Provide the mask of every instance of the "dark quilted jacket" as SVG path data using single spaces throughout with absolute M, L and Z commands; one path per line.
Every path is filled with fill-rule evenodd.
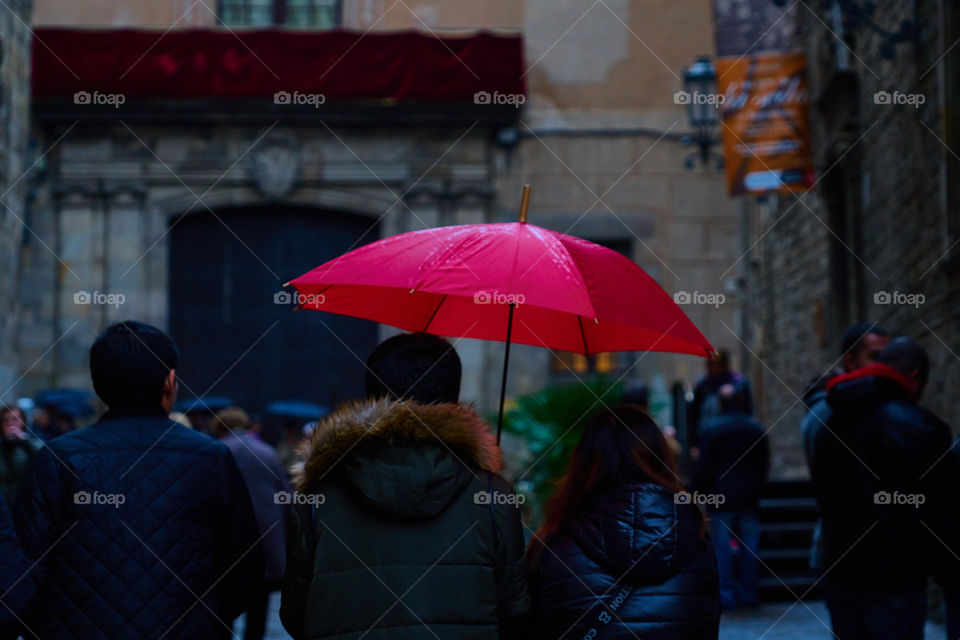
M 931 571 L 949 578 L 958 575 L 958 529 L 955 459 L 950 455 L 951 437 L 948 425 L 912 401 L 908 383 L 896 371 L 885 365 L 875 363 L 831 380 L 827 398 L 832 413 L 826 427 L 818 430 L 812 477 L 814 491 L 822 513 L 825 566 L 830 567 L 829 582 L 851 590 L 886 593 L 925 588 Z M 915 496 L 923 497 L 919 504 L 911 500 Z M 902 503 L 897 497 L 912 498 Z
M 501 454 L 487 425 L 469 408 L 454 404 L 420 405 L 380 402 L 345 408 L 316 428 L 300 488 L 323 498 L 314 514 L 301 503 L 294 507 L 289 536 L 287 571 L 283 587 L 281 615 L 285 628 L 298 640 L 490 639 L 510 637 L 529 608 L 520 515 L 511 486 L 492 471 L 501 467 Z M 502 499 L 492 505 L 483 501 L 489 482 Z
M 4 499 L 0 495 L 0 595 L 0 638 L 16 637 L 15 633 L 18 623 L 34 594 L 33 584 L 25 575 L 29 567 L 18 540 L 10 513 Z
M 547 639 L 596 637 L 600 640 L 661 640 L 706 639 L 718 636 L 719 612 L 717 567 L 712 545 L 701 537 L 695 505 L 675 503 L 673 491 L 651 483 L 627 484 L 603 495 L 579 515 L 566 529 L 550 539 L 540 554 L 537 570 L 532 574 L 537 637 Z
M 125 640 L 153 638 L 206 640 L 229 635 L 226 625 L 245 607 L 243 597 L 252 581 L 262 575 L 263 564 L 252 507 L 243 480 L 226 445 L 175 423 L 159 413 L 149 417 L 115 417 L 108 413 L 99 423 L 52 440 L 38 453 L 23 485 L 22 499 L 15 512 L 16 525 L 27 556 L 37 562 L 31 575 L 38 589 L 35 605 L 25 621 L 31 632 L 46 640 L 71 638 Z

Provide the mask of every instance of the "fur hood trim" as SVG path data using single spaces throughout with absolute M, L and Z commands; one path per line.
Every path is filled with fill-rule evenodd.
M 489 426 L 471 406 L 451 403 L 423 405 L 407 401 L 381 399 L 350 403 L 342 407 L 316 426 L 304 450 L 304 466 L 296 484 L 300 490 L 307 490 L 317 485 L 330 469 L 350 452 L 362 449 L 364 445 L 391 445 L 441 442 L 462 461 L 487 471 L 498 472 L 503 468 L 502 452 Z

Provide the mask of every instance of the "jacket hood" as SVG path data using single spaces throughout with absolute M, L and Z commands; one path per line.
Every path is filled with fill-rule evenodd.
M 894 369 L 884 364 L 872 364 L 867 366 L 833 378 L 827 385 L 827 399 L 832 409 L 839 412 L 852 411 L 861 411 L 867 407 L 876 406 L 895 399 L 912 400 L 914 393 L 913 385 L 904 376 Z
M 611 575 L 618 576 L 628 574 L 645 583 L 659 583 L 687 564 L 697 554 L 701 541 L 701 522 L 697 506 L 687 503 L 678 504 L 673 490 L 653 483 L 642 483 L 622 486 L 605 494 L 595 501 L 567 528 L 567 532 L 588 557 L 601 566 Z
M 501 451 L 487 425 L 471 407 L 453 403 L 425 405 L 404 401 L 383 399 L 346 405 L 320 423 L 315 429 L 304 451 L 305 465 L 296 485 L 302 491 L 315 490 L 325 479 L 338 483 L 369 507 L 391 517 L 405 519 L 430 518 L 442 512 L 464 489 L 475 476 L 475 469 L 497 472 L 503 468 Z

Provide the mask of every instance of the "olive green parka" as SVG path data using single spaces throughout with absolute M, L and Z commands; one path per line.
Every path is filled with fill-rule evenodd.
M 288 557 L 282 595 L 281 620 L 294 639 L 437 639 L 497 638 L 511 636 L 530 608 L 524 561 L 524 542 L 517 496 L 498 472 L 502 467 L 502 455 L 487 424 L 469 407 L 456 404 L 421 405 L 382 399 L 346 406 L 317 426 L 307 448 L 288 532 Z

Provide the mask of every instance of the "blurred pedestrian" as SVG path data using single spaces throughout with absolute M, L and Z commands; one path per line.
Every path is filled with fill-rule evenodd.
M 721 414 L 707 421 L 700 434 L 700 458 L 696 468 L 695 486 L 703 494 L 710 518 L 712 539 L 716 547 L 722 606 L 726 609 L 742 606 L 756 606 L 760 604 L 758 585 L 760 526 L 758 507 L 769 469 L 769 446 L 764 427 L 748 413 L 747 390 L 733 385 L 725 385 L 718 390 Z M 736 564 L 730 547 L 735 540 L 740 550 Z
M 23 478 L 31 461 L 38 450 L 43 446 L 42 442 L 27 431 L 26 416 L 23 410 L 15 405 L 0 405 L 0 493 L 8 504 L 14 504 Z
M 367 637 L 371 639 L 441 637 L 445 640 L 464 638 L 526 637 L 522 625 L 529 608 L 519 501 L 509 484 L 496 473 L 502 468 L 502 454 L 487 424 L 469 406 L 458 404 L 462 363 L 448 341 L 425 333 L 398 335 L 380 344 L 367 361 L 366 386 L 368 400 L 344 407 L 321 422 L 313 432 L 292 513 L 281 612 L 284 627 L 296 639 Z
M 699 433 L 706 422 L 721 414 L 719 391 L 724 385 L 732 385 L 743 390 L 746 398 L 746 413 L 753 415 L 752 392 L 747 378 L 732 368 L 728 351 L 720 350 L 706 361 L 706 374 L 699 380 L 694 389 L 694 397 L 690 406 L 687 440 L 686 445 L 692 459 L 696 460 L 699 455 Z
M 545 523 L 530 540 L 528 558 L 534 603 L 534 628 L 536 638 L 671 639 L 715 639 L 718 633 L 719 613 L 717 568 L 712 545 L 707 536 L 703 512 L 691 500 L 678 479 L 676 462 L 658 426 L 646 413 L 628 404 L 603 411 L 589 421 L 573 454 L 568 471 L 549 504 Z
M 284 572 L 289 489 L 274 448 L 258 439 L 251 433 L 252 421 L 247 413 L 239 408 L 232 407 L 219 411 L 211 422 L 212 434 L 228 447 L 237 463 L 251 497 L 265 559 L 265 573 L 263 579 L 252 590 L 253 599 L 246 615 L 244 640 L 261 640 L 265 633 L 270 594 L 280 588 Z
M 649 413 L 649 390 L 645 383 L 641 381 L 633 381 L 625 386 L 622 396 L 622 403 L 634 405 Z
M 943 513 L 953 487 L 943 486 L 943 464 L 948 459 L 951 441 L 949 427 L 929 412 L 917 406 L 929 376 L 929 357 L 921 345 L 908 337 L 892 339 L 876 362 L 833 379 L 826 388 L 831 414 L 826 426 L 817 432 L 812 478 L 822 516 L 826 574 L 826 598 L 834 633 L 839 639 L 922 639 L 927 610 L 927 582 L 935 557 L 947 556 L 930 526 L 952 520 L 956 529 L 956 515 Z
M 33 432 L 45 442 L 49 441 L 64 434 L 69 433 L 75 430 L 75 421 L 73 416 L 53 405 L 45 405 L 35 413 Z
M 859 369 L 875 362 L 890 340 L 887 331 L 875 323 L 860 323 L 849 328 L 844 334 L 841 344 L 840 367 L 835 367 L 815 380 L 804 394 L 803 400 L 807 409 L 801 428 L 802 440 L 808 469 L 812 473 L 817 435 L 830 418 L 831 412 L 827 397 L 826 387 L 830 380 L 839 375 Z M 822 521 L 818 519 L 812 536 L 810 556 L 810 567 L 820 571 L 825 568 L 823 561 Z
M 649 400 L 649 388 L 641 381 L 635 381 L 625 386 L 621 400 L 623 404 L 633 405 L 638 407 L 648 414 L 650 413 Z M 675 427 L 666 424 L 662 429 L 663 434 L 666 439 L 668 445 L 677 460 L 679 460 L 683 450 L 681 445 L 677 437 L 677 431 Z
M 14 517 L 21 542 L 32 565 L 29 577 L 38 591 L 25 621 L 34 634 L 46 640 L 159 638 L 191 640 L 230 637 L 230 623 L 245 607 L 253 585 L 260 580 L 264 569 L 254 514 L 241 474 L 228 448 L 210 437 L 182 428 L 167 418 L 177 394 L 175 371 L 180 357 L 175 343 L 157 328 L 129 320 L 111 325 L 96 339 L 89 353 L 93 388 L 110 410 L 95 424 L 54 439 L 38 452 L 26 476 Z
M 835 368 L 818 378 L 804 394 L 804 401 L 808 411 L 802 423 L 802 438 L 808 466 L 812 468 L 814 455 L 814 444 L 819 430 L 827 423 L 831 414 L 827 396 L 826 386 L 833 377 L 859 369 L 876 362 L 880 354 L 890 341 L 889 334 L 881 327 L 875 323 L 860 323 L 849 328 L 844 334 L 841 344 L 841 368 Z

